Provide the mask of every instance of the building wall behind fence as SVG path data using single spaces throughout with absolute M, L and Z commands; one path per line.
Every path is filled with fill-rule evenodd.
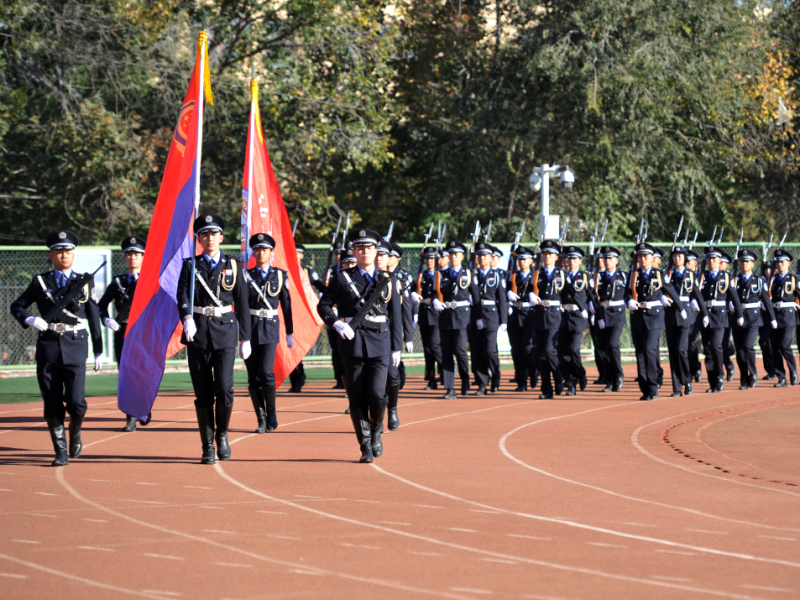
M 31 328 L 23 329 L 10 314 L 9 306 L 29 285 L 33 276 L 53 268 L 44 249 L 34 247 L 0 246 L 0 335 L 0 366 L 33 365 L 35 360 L 36 331 Z M 316 270 L 321 278 L 324 274 L 328 253 L 328 245 L 310 244 L 306 246 L 304 263 Z M 417 271 L 421 244 L 401 244 L 405 251 L 400 264 L 413 274 Z M 110 249 L 112 258 L 112 274 L 117 275 L 126 272 L 123 252 L 117 247 L 100 246 L 94 249 Z M 324 328 L 320 336 L 308 356 L 329 356 L 331 351 Z M 629 269 L 631 243 L 615 243 L 624 252 L 620 260 L 620 269 L 625 270 Z M 766 243 L 743 243 L 742 248 L 753 250 L 760 259 L 763 255 Z M 110 333 L 105 329 L 105 352 L 108 359 L 113 360 L 113 348 L 110 343 Z M 631 350 L 632 344 L 628 327 L 622 334 L 621 346 Z M 414 352 L 423 352 L 418 327 L 414 335 Z M 784 244 L 796 258 L 800 252 L 800 244 Z M 239 246 L 223 246 L 223 251 L 235 256 L 239 254 Z M 591 339 L 588 333 L 584 337 L 583 348 L 591 351 Z M 732 253 L 735 248 L 734 243 L 722 243 L 722 247 Z M 590 244 L 582 242 L 573 243 L 588 252 Z M 185 359 L 185 350 L 181 350 L 173 359 Z M 667 253 L 671 244 L 657 244 Z M 507 267 L 507 256 L 500 260 L 503 268 Z M 665 352 L 666 342 L 662 333 L 661 346 Z M 31 314 L 38 314 L 32 307 Z

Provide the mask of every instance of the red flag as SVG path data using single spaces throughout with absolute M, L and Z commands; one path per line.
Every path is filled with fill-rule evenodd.
M 304 272 L 300 269 L 289 219 L 271 163 L 264 139 L 258 103 L 258 85 L 254 78 L 251 82 L 251 111 L 243 183 L 242 230 L 242 255 L 248 257 L 248 267 L 252 268 L 254 264 L 248 245 L 249 237 L 256 233 L 268 233 L 275 239 L 276 245 L 272 255 L 271 265 L 288 271 L 294 331 L 293 336 L 293 348 L 288 348 L 285 343 L 285 328 L 280 326 L 280 342 L 277 349 L 274 372 L 278 387 L 309 351 L 316 341 L 323 323 L 316 310 L 317 300 Z

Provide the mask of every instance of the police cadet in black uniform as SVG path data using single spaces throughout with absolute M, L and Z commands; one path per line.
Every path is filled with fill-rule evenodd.
M 640 400 L 647 401 L 658 397 L 659 338 L 664 325 L 664 309 L 661 298 L 665 292 L 671 297 L 682 319 L 688 319 L 687 309 L 682 302 L 678 293 L 662 271 L 652 267 L 655 248 L 650 244 L 643 242 L 635 246 L 638 264 L 635 274 L 635 289 L 633 278 L 626 289 L 627 306 L 631 311 L 630 319 L 632 339 L 635 349 L 637 362 L 638 382 L 642 395 Z M 633 288 L 638 299 L 634 299 Z
M 41 315 L 46 315 L 64 294 L 69 293 L 78 283 L 78 276 L 72 269 L 75 248 L 78 244 L 78 237 L 73 231 L 59 230 L 48 234 L 46 244 L 50 249 L 48 255 L 55 269 L 35 276 L 21 296 L 11 304 L 10 312 L 24 328 L 33 327 L 39 331 L 36 347 L 37 379 L 44 403 L 44 414 L 55 452 L 52 466 L 68 465 L 68 458 L 77 458 L 82 451 L 81 426 L 88 407 L 85 398 L 86 363 L 89 339 L 91 335 L 95 372 L 102 368 L 102 338 L 98 307 L 94 297 L 94 280 L 88 281 L 76 298 L 51 318 L 49 323 L 42 318 L 31 315 L 26 309 L 35 302 Z M 68 412 L 70 416 L 68 449 L 63 420 Z
M 120 244 L 125 256 L 127 272 L 116 276 L 108 287 L 98 303 L 101 321 L 114 332 L 114 351 L 116 362 L 120 366 L 124 339 L 130 311 L 143 259 L 146 243 L 144 239 L 133 236 L 125 238 Z M 130 415 L 126 415 L 127 419 L 123 431 L 131 432 L 136 430 L 136 418 Z M 109 306 L 113 301 L 116 318 L 110 317 Z M 144 425 L 148 424 L 150 419 L 140 422 Z
M 555 266 L 561 249 L 557 241 L 545 240 L 540 244 L 542 265 L 538 280 L 535 284 L 538 288 L 538 296 L 533 290 L 528 293 L 528 300 L 534 307 L 533 319 L 535 340 L 534 350 L 541 379 L 541 390 L 540 399 L 552 399 L 554 394 L 559 396 L 563 390 L 563 384 L 557 345 L 562 316 L 560 296 L 566 281 L 566 275 L 563 269 Z
M 501 261 L 504 255 L 503 251 L 495 246 L 491 246 L 492 249 L 491 262 L 492 269 L 495 269 L 499 274 L 504 285 L 507 283 L 507 271 L 502 266 L 502 262 Z M 501 380 L 501 372 L 498 358 L 498 367 L 496 371 L 492 371 L 492 381 L 491 390 L 494 392 L 499 391 Z M 495 351 L 497 351 L 499 357 L 499 351 L 497 348 L 497 344 L 495 341 Z M 507 325 L 503 328 L 499 331 L 507 331 Z M 508 306 L 507 304 L 506 317 L 509 316 Z
M 735 374 L 735 368 L 733 358 L 735 355 L 735 350 L 732 341 L 731 332 L 734 319 L 732 313 L 729 311 L 728 320 L 728 325 L 724 330 L 722 342 L 724 362 L 726 373 L 726 381 L 731 381 Z M 727 273 L 732 260 L 732 257 L 720 248 L 721 256 L 720 270 Z
M 606 385 L 602 392 L 617 392 L 623 387 L 624 379 L 622 368 L 620 348 L 621 335 L 626 323 L 625 302 L 625 296 L 628 285 L 627 274 L 618 269 L 620 251 L 614 246 L 604 246 L 600 250 L 604 258 L 605 268 L 598 278 L 595 293 L 597 297 L 598 306 L 596 316 L 598 327 L 598 343 Z
M 443 301 L 433 298 L 434 310 L 439 312 L 439 328 L 442 345 L 442 359 L 444 386 L 446 390 L 443 399 L 453 399 L 457 397 L 455 390 L 455 367 L 457 362 L 462 395 L 466 395 L 469 389 L 469 361 L 467 351 L 467 329 L 470 319 L 470 306 L 478 303 L 480 299 L 477 287 L 474 283 L 469 269 L 461 266 L 466 248 L 461 242 L 452 240 L 445 246 L 448 252 L 450 267 L 440 270 L 440 289 L 442 293 Z
M 247 271 L 247 286 L 249 302 L 249 313 L 251 317 L 251 356 L 245 360 L 248 374 L 248 389 L 258 422 L 256 433 L 263 433 L 275 430 L 278 426 L 276 415 L 276 385 L 274 373 L 274 364 L 277 347 L 280 341 L 279 303 L 283 314 L 287 348 L 293 348 L 293 325 L 288 273 L 269 264 L 275 245 L 275 238 L 265 233 L 259 233 L 252 236 L 249 241 L 255 261 L 255 267 Z
M 413 349 L 414 315 L 414 304 L 411 299 L 411 288 L 413 281 L 411 274 L 399 264 L 404 252 L 402 248 L 394 242 L 390 242 L 391 249 L 388 256 L 388 270 L 393 273 L 396 279 L 401 285 L 403 291 L 401 297 L 402 307 L 404 349 L 406 353 L 411 353 Z M 388 422 L 390 430 L 395 430 L 398 425 L 396 411 L 396 399 L 390 398 L 388 409 Z M 405 363 L 401 360 L 398 370 L 399 380 L 399 391 L 404 388 L 406 377 Z M 395 426 L 391 427 L 394 421 Z
M 575 246 L 567 246 L 562 249 L 562 258 L 566 267 L 565 272 L 566 278 L 564 286 L 561 291 L 562 315 L 558 341 L 558 349 L 561 370 L 567 389 L 565 396 L 576 396 L 576 386 L 579 386 L 581 391 L 585 390 L 588 382 L 580 353 L 584 332 L 588 326 L 589 304 L 594 294 L 589 284 L 588 273 L 579 269 L 585 252 Z
M 747 390 L 756 386 L 758 379 L 756 364 L 755 343 L 760 328 L 763 324 L 762 309 L 768 313 L 768 322 L 772 329 L 777 329 L 777 322 L 766 284 L 763 279 L 753 272 L 755 253 L 748 250 L 741 250 L 737 258 L 741 272 L 736 278 L 734 282 L 742 306 L 744 321 L 742 326 L 735 324 L 732 329 L 733 337 L 740 374 L 740 390 Z
M 728 302 L 732 303 L 738 324 L 743 325 L 742 310 L 738 295 L 732 283 L 730 274 L 719 270 L 722 256 L 720 249 L 715 247 L 708 247 L 705 254 L 706 262 L 709 268 L 702 275 L 699 284 L 709 315 L 702 319 L 703 325 L 701 332 L 709 385 L 708 393 L 719 393 L 724 387 L 725 380 L 724 373 L 724 356 L 722 342 L 725 329 L 728 325 Z
M 478 242 L 475 247 L 479 269 L 473 272 L 473 284 L 477 287 L 480 300 L 472 307 L 469 327 L 473 329 L 475 366 L 479 387 L 475 395 L 486 395 L 488 387 L 493 392 L 498 391 L 499 382 L 494 380 L 496 373 L 499 379 L 499 359 L 497 345 L 497 331 L 506 331 L 508 319 L 508 307 L 506 295 L 506 282 L 499 270 L 491 267 L 493 248 L 485 242 Z
M 702 325 L 703 319 L 695 318 L 694 323 L 689 336 L 688 352 L 689 362 L 689 369 L 695 383 L 699 382 L 702 378 L 702 366 L 699 359 L 699 348 L 697 341 Z M 696 252 L 692 249 L 688 248 L 685 253 L 686 259 L 686 268 L 695 273 L 695 281 L 698 281 L 698 257 Z M 692 309 L 695 313 L 700 311 L 693 308 Z
M 777 327 L 772 330 L 772 341 L 775 369 L 778 381 L 773 387 L 787 387 L 786 371 L 783 362 L 785 362 L 790 374 L 790 381 L 792 385 L 798 385 L 798 374 L 793 352 L 791 345 L 794 331 L 798 323 L 798 306 L 795 301 L 800 295 L 797 275 L 789 272 L 793 257 L 788 251 L 779 247 L 774 254 L 775 270 L 769 288 L 770 295 L 775 312 Z
M 327 332 L 331 353 L 332 368 L 334 372 L 335 386 L 331 389 L 345 389 L 343 378 L 344 372 L 341 355 L 339 351 L 339 344 L 340 336 L 334 331 L 328 328 Z M 347 248 L 344 248 L 340 242 L 336 242 L 334 246 L 334 259 L 330 269 L 330 281 L 341 268 L 341 263 L 345 257 Z
M 251 319 L 248 310 L 248 286 L 243 269 L 237 260 L 222 253 L 219 248 L 223 240 L 224 220 L 219 215 L 207 214 L 198 217 L 194 222 L 194 231 L 204 253 L 184 261 L 177 288 L 178 308 L 184 327 L 182 342 L 187 345 L 188 365 L 196 398 L 195 407 L 203 450 L 201 464 L 215 464 L 214 443 L 216 439 L 218 459 L 227 461 L 232 453 L 227 439 L 229 423 L 233 406 L 233 372 L 237 343 L 240 342 L 240 356 L 246 360 L 251 352 Z M 194 297 L 190 298 L 192 278 L 192 260 L 195 266 Z
M 325 290 L 325 286 L 319 276 L 313 268 L 302 263 L 304 257 L 305 249 L 304 244 L 296 243 L 296 254 L 300 268 L 305 271 L 309 284 L 320 294 Z M 301 360 L 289 376 L 291 386 L 287 393 L 301 393 L 302 388 L 306 381 L 306 377 L 303 363 Z
M 514 380 L 517 384 L 516 392 L 525 392 L 528 388 L 528 378 L 530 378 L 531 390 L 535 389 L 538 382 L 538 368 L 534 350 L 535 339 L 533 321 L 533 307 L 527 298 L 532 289 L 533 272 L 531 268 L 535 254 L 531 249 L 519 246 L 517 250 L 517 268 L 513 275 L 516 285 L 516 293 L 511 289 L 506 290 L 510 314 L 508 323 L 508 331 L 515 373 Z
M 701 319 L 708 315 L 702 295 L 696 281 L 696 274 L 686 267 L 686 248 L 678 246 L 674 249 L 670 257 L 671 266 L 667 273 L 667 280 L 678 292 L 684 307 L 692 307 L 686 310 L 687 318 L 683 318 L 681 313 L 668 296 L 662 296 L 662 303 L 665 307 L 665 327 L 671 374 L 673 392 L 670 397 L 679 397 L 685 394 L 689 395 L 693 393 L 692 376 L 689 365 L 689 335 L 693 329 L 696 318 L 695 306 L 700 313 Z
M 340 337 L 340 351 L 344 361 L 346 385 L 350 404 L 350 414 L 361 450 L 360 462 L 371 462 L 383 452 L 381 436 L 384 415 L 388 401 L 386 387 L 389 364 L 399 367 L 402 348 L 401 304 L 397 282 L 391 273 L 377 269 L 374 263 L 377 247 L 381 240 L 380 233 L 363 229 L 355 232 L 352 242 L 357 261 L 357 267 L 342 270 L 333 276 L 318 305 L 318 312 L 327 325 L 335 330 Z M 354 330 L 348 323 L 375 293 L 384 279 L 389 280 L 380 293 L 378 301 L 370 308 L 367 318 Z M 338 310 L 338 316 L 333 310 L 335 306 Z
M 425 360 L 425 371 L 424 378 L 428 383 L 424 390 L 434 390 L 438 389 L 437 380 L 437 368 L 440 375 L 442 371 L 442 363 L 441 340 L 438 326 L 439 314 L 433 309 L 432 300 L 435 296 L 435 272 L 437 268 L 437 256 L 435 247 L 427 247 L 423 249 L 424 263 L 419 294 L 414 289 L 411 294 L 413 300 L 419 304 L 418 319 Z
M 609 383 L 604 371 L 603 351 L 599 346 L 600 344 L 597 308 L 599 300 L 596 293 L 595 284 L 595 275 L 598 275 L 598 285 L 605 272 L 605 259 L 602 254 L 600 248 L 597 248 L 594 256 L 589 259 L 595 263 L 588 265 L 590 271 L 595 270 L 590 274 L 589 282 L 593 296 L 590 301 L 589 308 L 590 315 L 589 324 L 589 329 L 594 353 L 595 363 L 598 373 L 598 378 L 592 383 L 605 385 Z

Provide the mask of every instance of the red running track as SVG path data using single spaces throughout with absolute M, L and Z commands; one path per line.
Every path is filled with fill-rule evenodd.
M 581 600 L 600 598 L 693 598 L 800 598 L 800 388 L 773 389 L 767 381 L 747 393 L 730 386 L 725 392 L 642 402 L 630 378 L 620 394 L 602 394 L 595 385 L 574 397 L 539 402 L 533 393 L 501 393 L 446 401 L 411 377 L 400 399 L 400 430 L 384 435 L 385 454 L 371 466 L 361 464 L 344 397 L 322 382 L 305 386 L 303 395 L 278 395 L 280 429 L 267 435 L 250 434 L 256 423 L 246 394 L 238 392 L 232 422 L 232 460 L 215 466 L 200 466 L 200 442 L 190 393 L 159 397 L 150 426 L 125 435 L 114 398 L 92 398 L 83 433 L 84 454 L 62 469 L 48 467 L 53 454 L 38 404 L 0 406 L 0 598 L 66 598 L 251 599 L 284 598 L 517 598 Z

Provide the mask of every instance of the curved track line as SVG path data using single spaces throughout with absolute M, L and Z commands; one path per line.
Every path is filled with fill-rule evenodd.
M 0 553 L 0 558 L 5 560 L 25 566 L 29 568 L 41 571 L 51 575 L 56 575 L 74 581 L 88 585 L 126 594 L 161 600 L 165 600 L 165 596 L 147 592 L 133 590 L 96 581 L 71 574 L 55 570 L 51 567 L 37 564 L 4 554 Z
M 400 426 L 407 427 L 414 424 L 424 423 L 443 419 L 452 417 L 472 414 L 510 407 L 542 402 L 538 400 L 533 400 L 531 401 L 525 401 L 512 404 L 490 407 L 477 410 L 450 414 L 432 418 L 418 421 L 413 421 Z
M 607 572 L 595 569 L 583 568 L 496 552 L 463 545 L 370 523 L 360 521 L 326 512 L 265 494 L 247 486 L 226 473 L 219 462 L 213 466 L 220 476 L 233 485 L 254 495 L 304 511 L 320 516 L 362 527 L 398 535 L 404 537 L 468 552 L 511 561 L 515 561 L 574 573 L 578 573 L 623 581 L 643 584 L 745 600 L 753 600 L 754 597 L 662 581 L 646 579 Z M 512 512 L 499 509 L 503 512 Z M 480 504 L 465 501 L 472 504 Z
M 18 410 L 0 411 L 0 415 L 3 415 L 13 413 L 33 412 L 38 411 L 42 411 L 44 407 L 40 406 L 39 407 L 30 409 Z M 93 406 L 101 406 L 107 404 L 116 403 L 116 401 L 108 401 L 106 402 L 98 403 Z M 20 404 L 29 404 L 27 402 Z M 36 403 L 36 400 L 32 401 Z
M 631 434 L 631 443 L 642 453 L 653 460 L 671 467 L 678 469 L 697 475 L 711 478 L 719 481 L 741 485 L 754 488 L 761 490 L 784 494 L 795 497 L 800 497 L 800 494 L 780 489 L 770 488 L 742 481 L 717 476 L 710 473 L 705 473 L 659 458 L 648 451 L 639 443 L 638 438 L 639 434 L 644 428 L 649 427 L 668 420 L 699 412 L 700 410 L 675 415 L 646 424 L 639 427 Z
M 158 531 L 207 545 L 231 551 L 253 559 L 275 564 L 294 569 L 298 569 L 320 575 L 325 575 L 362 583 L 366 583 L 403 591 L 454 599 L 455 600 L 475 600 L 470 597 L 462 596 L 448 592 L 413 587 L 397 582 L 352 575 L 311 566 L 304 563 L 298 563 L 272 558 L 220 542 L 165 527 L 144 521 L 106 507 L 83 496 L 68 483 L 64 476 L 64 469 L 56 469 L 56 479 L 69 494 L 78 500 L 95 508 L 129 522 Z M 750 600 L 750 596 L 732 596 L 738 598 Z

